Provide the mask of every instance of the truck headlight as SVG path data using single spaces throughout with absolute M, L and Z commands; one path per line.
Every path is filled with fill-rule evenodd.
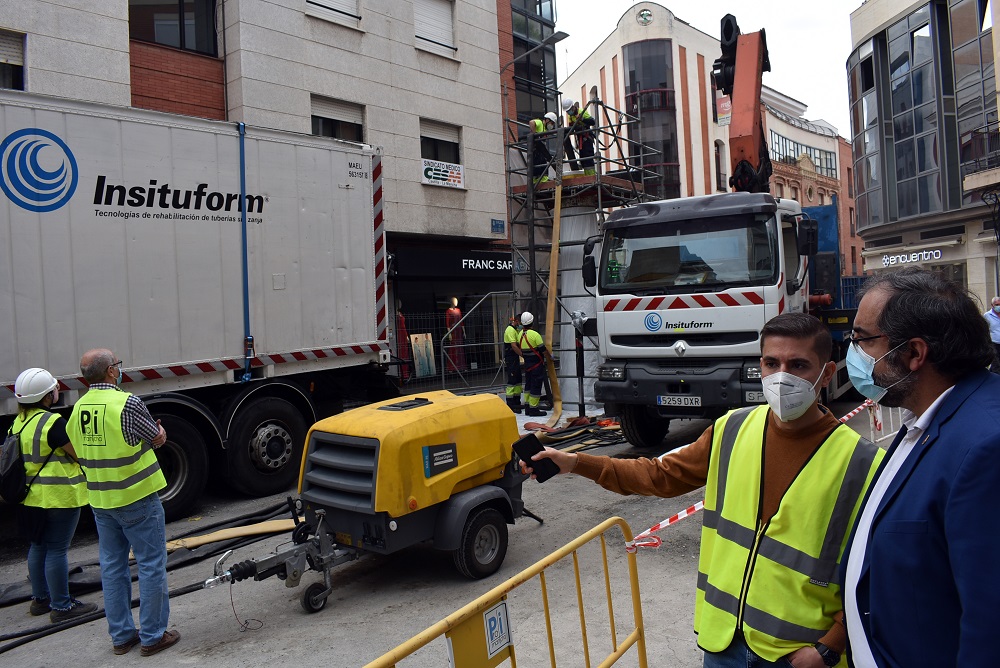
M 620 381 L 625 380 L 625 369 L 624 365 L 600 365 L 597 370 L 597 378 L 600 380 L 607 380 Z
M 745 376 L 747 380 L 758 380 L 762 379 L 760 367 L 752 366 L 754 367 L 745 367 Z

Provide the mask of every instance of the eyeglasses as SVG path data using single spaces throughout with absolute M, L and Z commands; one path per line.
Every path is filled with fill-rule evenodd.
M 873 340 L 878 338 L 887 337 L 887 335 L 883 334 L 874 335 L 865 337 L 857 337 L 852 335 L 848 341 L 853 344 L 857 345 L 862 342 Z
M 114 367 L 118 368 L 119 372 L 121 372 L 122 368 L 123 361 L 119 360 L 109 366 L 109 370 Z

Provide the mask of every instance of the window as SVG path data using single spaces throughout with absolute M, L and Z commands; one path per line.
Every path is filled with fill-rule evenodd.
M 771 157 L 773 161 L 796 165 L 799 157 L 803 154 L 807 155 L 813 162 L 817 173 L 832 178 L 837 178 L 836 157 L 834 152 L 820 149 L 791 140 L 771 130 L 770 134 L 771 144 Z
M 847 170 L 847 177 L 848 197 L 852 198 L 854 197 L 853 170 L 848 167 Z
M 216 33 L 216 0 L 129 0 L 129 35 L 132 39 L 160 44 L 213 56 L 217 56 Z
M 311 104 L 312 122 L 312 134 L 320 136 L 331 137 L 343 140 L 357 142 L 363 142 L 363 107 L 352 103 L 332 99 L 313 96 Z
M 857 274 L 857 249 L 855 246 L 851 246 L 851 272 L 852 276 Z
M 776 183 L 776 194 L 778 198 L 780 198 L 784 197 L 784 185 L 781 183 Z
M 304 0 L 306 14 L 345 25 L 350 27 L 359 28 L 361 17 L 359 13 L 358 0 Z
M 793 186 L 791 188 L 791 199 L 798 201 L 799 199 L 799 191 L 797 187 Z
M 818 194 L 819 201 L 819 205 L 825 205 L 825 197 L 824 193 L 820 192 Z
M 0 88 L 9 89 L 24 90 L 23 53 L 23 45 L 24 35 L 0 30 Z
M 856 230 L 855 211 L 853 207 L 849 207 L 849 215 L 850 235 L 852 238 L 856 238 Z
M 453 0 L 414 0 L 413 4 L 414 18 L 414 28 L 417 46 L 422 49 L 446 56 L 453 56 L 457 49 L 454 45 L 453 12 Z
M 460 155 L 460 132 L 458 127 L 441 123 L 436 121 L 421 119 L 420 124 L 421 158 L 456 164 L 461 164 Z

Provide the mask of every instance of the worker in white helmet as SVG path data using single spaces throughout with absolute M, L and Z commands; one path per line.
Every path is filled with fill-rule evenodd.
M 86 481 L 67 433 L 66 419 L 48 410 L 59 398 L 59 383 L 46 369 L 29 367 L 17 377 L 14 388 L 19 410 L 9 433 L 17 434 L 24 462 L 28 491 L 18 510 L 18 523 L 21 534 L 29 540 L 28 569 L 32 593 L 29 613 L 34 616 L 48 614 L 52 623 L 62 623 L 97 611 L 97 604 L 80 602 L 70 596 L 68 577 L 68 551 L 80 517 L 82 508 L 88 504 Z
M 534 140 L 532 175 L 534 184 L 548 181 L 548 170 L 553 158 L 543 135 L 554 130 L 558 122 L 558 118 L 554 112 L 548 112 L 540 119 L 534 119 L 529 122 L 530 131 L 535 135 Z
M 581 110 L 578 102 L 568 98 L 564 98 L 562 104 L 563 109 L 567 116 L 567 133 L 564 145 L 567 156 L 570 160 L 572 169 L 578 169 L 574 159 L 572 137 L 576 137 L 576 147 L 580 157 L 579 166 L 583 168 L 585 175 L 595 175 L 595 132 L 596 122 L 585 107 Z
M 521 316 L 522 331 L 520 335 L 518 344 L 523 355 L 525 368 L 524 372 L 525 380 L 524 393 L 526 397 L 526 406 L 523 414 L 530 416 L 543 416 L 547 412 L 539 408 L 542 387 L 546 373 L 545 360 L 552 361 L 552 357 L 544 344 L 543 337 L 534 329 L 534 317 L 531 313 L 526 311 Z

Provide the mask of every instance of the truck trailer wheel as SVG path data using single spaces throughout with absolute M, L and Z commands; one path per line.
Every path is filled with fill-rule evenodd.
M 183 418 L 171 415 L 158 416 L 167 434 L 167 443 L 154 451 L 168 485 L 158 493 L 164 508 L 167 522 L 186 517 L 196 505 L 205 487 L 208 475 L 209 461 L 206 445 L 199 431 Z
M 268 397 L 254 400 L 236 414 L 233 430 L 228 441 L 226 450 L 229 467 L 229 484 L 236 490 L 251 496 L 261 496 L 278 493 L 286 490 L 295 482 L 300 469 L 301 457 L 307 428 L 304 418 L 294 406 L 283 399 Z
M 501 566 L 506 554 L 508 543 L 508 532 L 506 522 L 502 514 L 494 508 L 479 508 L 471 512 L 463 529 L 460 546 L 453 554 L 455 566 L 464 575 L 472 579 L 480 579 L 495 573 Z
M 660 446 L 669 428 L 669 419 L 656 415 L 647 407 L 639 405 L 627 405 L 621 405 L 620 424 L 625 438 L 634 446 L 638 448 L 654 448 Z

